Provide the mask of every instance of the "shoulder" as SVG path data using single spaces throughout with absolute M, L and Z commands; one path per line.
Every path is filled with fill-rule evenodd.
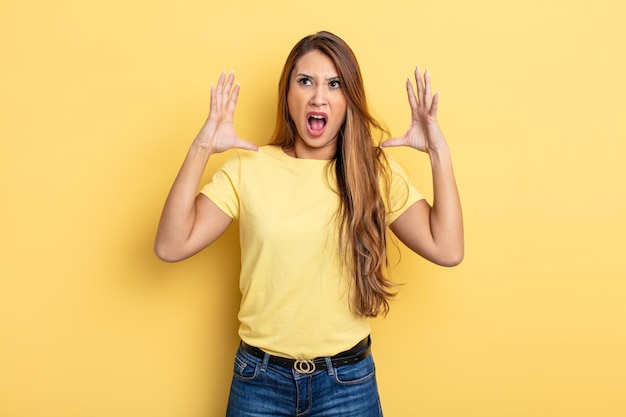
M 410 186 L 411 180 L 409 176 L 401 164 L 392 156 L 388 154 L 384 153 L 382 157 L 382 163 L 384 174 L 384 176 L 388 182 L 388 186 L 391 188 L 392 192 L 399 187 L 405 189 Z
M 290 167 L 289 157 L 279 147 L 271 145 L 261 146 L 259 151 L 244 150 L 242 149 L 231 150 L 232 153 L 225 157 L 216 174 L 226 175 L 233 181 L 242 181 L 245 177 L 245 181 L 254 181 L 257 179 L 286 175 L 284 171 Z
M 393 177 L 400 177 L 406 180 L 409 178 L 405 170 L 401 164 L 392 156 L 385 154 L 385 157 L 390 175 Z
M 413 204 L 418 201 L 425 198 L 418 189 L 413 185 L 409 176 L 400 163 L 388 154 L 385 154 L 386 157 L 389 177 L 388 189 L 387 189 L 389 201 L 387 201 L 389 213 L 389 224 L 396 219 L 407 209 Z
M 240 163 L 259 163 L 263 164 L 278 160 L 284 159 L 286 156 L 280 147 L 273 145 L 266 145 L 260 147 L 258 151 L 243 150 L 241 149 L 237 150 L 231 158 L 237 158 Z
M 266 145 L 259 148 L 259 151 L 255 151 L 240 149 L 232 150 L 230 155 L 228 155 L 222 164 L 220 169 L 228 171 L 235 169 L 239 169 L 243 166 L 248 166 L 252 164 L 263 164 L 268 162 L 268 160 L 277 158 L 277 151 L 275 146 Z

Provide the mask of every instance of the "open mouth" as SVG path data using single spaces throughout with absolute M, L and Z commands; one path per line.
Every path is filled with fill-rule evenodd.
M 327 123 L 327 119 L 326 115 L 317 113 L 309 113 L 307 120 L 307 125 L 310 135 L 316 137 L 321 135 L 324 131 L 325 127 Z

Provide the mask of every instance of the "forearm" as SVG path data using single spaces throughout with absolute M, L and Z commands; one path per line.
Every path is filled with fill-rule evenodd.
M 447 146 L 442 149 L 429 152 L 432 169 L 434 198 L 429 220 L 433 240 L 439 251 L 445 252 L 450 265 L 456 265 L 462 261 L 464 254 L 464 238 L 462 212 L 460 199 L 454 175 L 450 152 Z
M 162 258 L 166 257 L 165 253 L 169 247 L 182 246 L 189 238 L 193 229 L 196 215 L 195 200 L 202 176 L 207 163 L 211 155 L 210 151 L 205 148 L 193 145 L 188 152 L 181 168 L 173 184 L 165 203 L 159 224 L 155 244 L 155 252 Z

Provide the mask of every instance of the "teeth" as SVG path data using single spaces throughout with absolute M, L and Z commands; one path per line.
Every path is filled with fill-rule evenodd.
M 310 117 L 317 119 L 323 120 L 324 118 L 323 116 L 319 115 L 311 115 Z

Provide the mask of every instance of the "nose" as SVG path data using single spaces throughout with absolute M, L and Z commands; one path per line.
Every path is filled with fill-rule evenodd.
M 326 104 L 326 100 L 324 86 L 322 85 L 318 85 L 314 90 L 313 95 L 311 98 L 311 104 L 312 104 L 316 106 L 321 106 L 325 104 Z

